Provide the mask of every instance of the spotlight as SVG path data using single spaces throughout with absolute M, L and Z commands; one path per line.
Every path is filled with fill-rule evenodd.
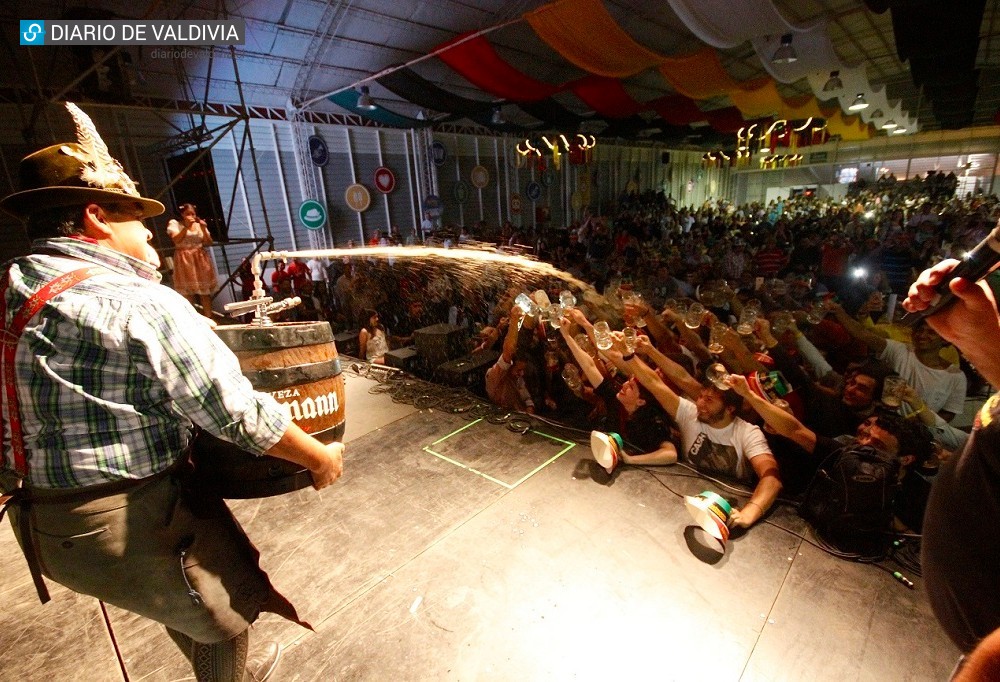
M 360 91 L 360 95 L 357 101 L 356 108 L 363 110 L 370 111 L 375 110 L 377 106 L 372 99 L 370 95 L 370 91 L 368 86 L 361 86 Z
M 896 128 L 892 130 L 892 134 L 899 134 L 906 133 L 908 129 L 901 127 L 896 127 Z
M 492 125 L 501 125 L 505 123 L 501 110 L 500 106 L 494 106 L 491 121 Z
M 875 111 L 871 113 L 870 117 L 874 119 L 876 118 L 880 118 L 884 117 L 884 112 L 880 109 L 876 109 Z
M 830 71 L 830 76 L 822 89 L 823 92 L 834 92 L 843 88 L 843 84 L 839 76 L 839 70 Z
M 856 267 L 852 272 L 853 277 L 859 279 L 863 278 L 867 275 L 867 271 L 861 267 Z
M 777 64 L 788 64 L 797 61 L 797 54 L 792 45 L 793 36 L 790 32 L 781 36 L 781 44 L 772 57 L 772 63 Z
M 853 102 L 848 108 L 849 111 L 859 111 L 866 108 L 870 105 L 864 97 L 863 93 L 859 93 Z
M 891 130 L 898 127 L 898 125 L 894 119 L 890 119 L 883 123 L 882 128 L 886 130 Z

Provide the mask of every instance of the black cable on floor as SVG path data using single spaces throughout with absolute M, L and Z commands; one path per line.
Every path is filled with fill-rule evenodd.
M 914 544 L 903 544 L 907 549 L 901 552 L 899 543 L 894 546 L 885 557 L 865 557 L 859 554 L 842 552 L 834 548 L 817 536 L 815 540 L 767 518 L 762 518 L 761 522 L 779 529 L 836 558 L 871 565 L 890 574 L 899 582 L 912 589 L 914 585 L 904 576 L 878 562 L 891 559 L 911 575 L 920 577 L 919 556 L 919 547 L 916 548 L 917 560 L 913 559 L 912 555 Z M 710 481 L 749 497 L 749 492 L 722 483 L 686 465 L 679 463 L 694 473 L 688 474 L 679 474 L 672 472 L 654 471 L 649 467 L 640 467 L 669 492 L 681 499 L 687 496 L 675 490 L 659 477 L 664 474 L 677 477 L 696 478 Z

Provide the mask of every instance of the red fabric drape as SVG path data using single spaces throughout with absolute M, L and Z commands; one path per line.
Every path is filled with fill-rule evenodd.
M 464 34 L 434 49 L 454 45 L 437 55 L 453 69 L 469 81 L 481 89 L 495 96 L 517 102 L 533 102 L 547 98 L 559 91 L 559 87 L 534 79 L 511 66 L 498 55 L 485 37 L 481 36 L 467 40 L 460 44 L 456 44 L 469 34 Z
M 597 76 L 589 76 L 570 83 L 569 87 L 576 96 L 601 115 L 611 118 L 627 118 L 635 115 L 640 111 L 648 108 L 638 102 L 627 93 L 619 80 Z

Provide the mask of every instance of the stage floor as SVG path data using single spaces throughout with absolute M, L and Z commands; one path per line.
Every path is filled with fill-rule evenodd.
M 919 577 L 912 591 L 875 567 L 835 559 L 795 535 L 813 536 L 791 508 L 783 507 L 741 537 L 731 539 L 722 557 L 704 549 L 679 496 L 720 489 L 679 466 L 655 469 L 623 468 L 610 477 L 592 461 L 583 435 L 538 425 L 524 436 L 492 423 L 436 410 L 418 410 L 369 391 L 375 382 L 348 373 L 345 476 L 325 491 L 305 490 L 274 498 L 233 502 L 233 509 L 263 554 L 262 565 L 315 629 L 313 633 L 266 613 L 255 626 L 251 641 L 278 640 L 284 648 L 283 660 L 273 680 L 676 680 L 704 677 L 714 680 L 946 680 L 959 655 L 932 617 Z M 53 601 L 40 606 L 8 522 L 0 527 L 0 549 L 7 558 L 0 579 L 0 680 L 166 681 L 194 679 L 185 660 L 159 625 L 49 583 Z

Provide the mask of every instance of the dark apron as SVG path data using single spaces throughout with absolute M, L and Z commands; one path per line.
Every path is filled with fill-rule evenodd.
M 185 634 L 201 644 L 228 640 L 246 630 L 262 611 L 270 611 L 311 629 L 299 618 L 293 605 L 273 588 L 266 573 L 259 566 L 259 553 L 220 497 L 197 486 L 186 461 L 152 477 L 66 490 L 16 488 L 8 502 L 13 528 L 27 560 L 43 603 L 49 599 L 41 575 L 74 590 L 149 618 Z

